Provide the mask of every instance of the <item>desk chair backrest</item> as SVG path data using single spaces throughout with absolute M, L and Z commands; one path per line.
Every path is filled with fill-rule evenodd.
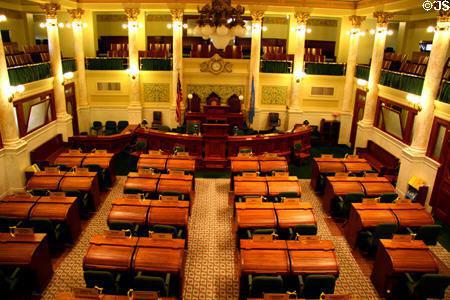
M 159 296 L 163 297 L 168 296 L 168 289 L 163 278 L 156 276 L 151 276 L 143 275 L 139 273 L 134 279 L 134 289 L 138 291 L 150 291 L 157 292 Z
M 260 298 L 264 298 L 264 293 L 282 293 L 284 288 L 284 284 L 283 280 L 281 276 L 253 276 L 250 283 L 249 291 L 250 297 Z
M 303 282 L 304 284 L 303 289 L 303 293 L 302 297 L 309 299 L 319 299 L 322 293 L 329 294 L 333 294 L 334 292 L 336 278 L 332 275 L 309 275 L 304 278 Z
M 413 296 L 422 299 L 432 298 L 443 299 L 445 296 L 445 292 L 446 288 L 450 285 L 450 275 L 438 274 L 424 274 L 416 283 L 413 287 Z
M 114 293 L 116 289 L 116 285 L 114 277 L 112 273 L 108 271 L 90 270 L 85 270 L 84 273 L 84 279 L 86 283 L 86 288 L 91 288 L 98 287 L 103 289 L 103 293 Z
M 437 239 L 442 229 L 442 225 L 425 225 L 420 227 L 416 234 L 415 239 L 417 240 L 421 240 L 427 245 L 436 245 L 437 241 Z
M 386 223 L 384 224 L 379 224 L 375 227 L 374 232 L 374 237 L 378 239 L 392 239 L 393 235 L 397 230 L 397 224 L 391 223 Z
M 385 193 L 387 194 L 382 194 L 380 197 L 380 203 L 391 203 L 395 201 L 398 197 L 398 194 L 394 193 Z
M 301 225 L 296 225 L 294 228 L 294 237 L 295 239 L 295 234 L 304 235 L 316 235 L 317 233 L 317 225 L 309 224 L 303 224 Z

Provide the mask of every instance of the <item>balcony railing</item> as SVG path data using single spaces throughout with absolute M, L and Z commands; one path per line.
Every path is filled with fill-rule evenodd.
M 261 72 L 266 73 L 292 73 L 292 64 L 294 64 L 290 61 L 285 61 L 265 60 L 261 60 Z
M 10 85 L 14 86 L 44 79 L 52 77 L 51 73 L 50 64 L 47 62 L 44 63 L 32 64 L 14 67 L 8 68 L 8 70 Z
M 345 64 L 337 63 L 314 63 L 312 62 L 308 63 L 309 62 L 305 63 L 305 73 L 311 75 L 323 75 L 340 76 L 345 75 L 346 66 Z
M 75 59 L 64 59 L 66 60 L 62 60 L 62 63 L 63 73 L 70 72 L 75 72 L 77 70 L 76 65 Z
M 357 65 L 355 73 L 355 77 L 361 79 L 367 80 L 369 79 L 370 67 L 366 65 Z
M 141 58 L 141 70 L 146 71 L 171 71 L 172 69 L 172 61 L 171 59 L 157 58 Z
M 127 66 L 127 64 L 128 58 L 112 58 L 96 57 L 94 58 L 86 58 L 86 69 L 91 70 L 125 70 Z
M 440 95 L 439 93 L 439 98 L 438 100 L 445 103 L 450 104 L 450 81 L 443 81 L 441 88 Z

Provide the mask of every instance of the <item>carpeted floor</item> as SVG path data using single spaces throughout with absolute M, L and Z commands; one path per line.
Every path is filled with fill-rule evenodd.
M 232 210 L 228 205 L 229 179 L 196 178 L 196 197 L 189 223 L 189 241 L 185 273 L 184 299 L 188 300 L 207 299 L 237 299 L 239 294 L 239 281 L 236 275 L 235 252 L 235 242 L 232 232 Z M 309 180 L 300 180 L 302 188 L 302 199 L 312 203 L 318 224 L 318 233 L 322 239 L 329 239 L 333 241 L 337 252 L 340 269 L 340 274 L 336 287 L 336 293 L 350 293 L 360 299 L 380 299 L 370 282 L 370 261 L 366 262 L 360 258 L 356 260 L 349 246 L 333 221 L 323 212 L 320 200 L 309 187 Z M 106 221 L 111 205 L 111 200 L 121 196 L 125 177 L 118 177 L 117 184 L 109 193 L 99 211 L 92 217 L 75 246 L 62 258 L 48 287 L 43 294 L 43 299 L 54 299 L 58 293 L 71 290 L 71 288 L 84 286 L 82 267 L 82 260 L 92 236 L 102 232 L 107 228 Z M 443 265 L 450 269 L 450 254 L 441 245 L 431 248 Z M 364 263 L 369 267 L 365 268 Z

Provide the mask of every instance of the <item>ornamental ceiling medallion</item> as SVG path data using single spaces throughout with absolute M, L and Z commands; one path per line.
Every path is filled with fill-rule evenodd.
M 203 72 L 209 72 L 215 75 L 225 72 L 229 73 L 232 72 L 232 64 L 229 62 L 225 62 L 221 56 L 216 53 L 207 61 L 201 63 L 200 66 L 200 71 Z

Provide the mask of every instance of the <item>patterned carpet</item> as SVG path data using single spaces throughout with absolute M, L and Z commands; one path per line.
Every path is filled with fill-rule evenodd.
M 188 300 L 207 299 L 237 299 L 239 294 L 239 281 L 236 275 L 235 264 L 235 242 L 232 232 L 232 210 L 228 205 L 229 179 L 216 179 L 196 178 L 196 197 L 189 223 L 189 243 L 185 273 L 184 299 Z M 336 287 L 336 293 L 349 293 L 360 299 L 380 299 L 371 282 L 367 270 L 361 269 L 361 265 L 355 259 L 344 237 L 336 231 L 336 226 L 324 213 L 319 199 L 309 187 L 309 180 L 300 180 L 302 188 L 302 198 L 312 203 L 318 224 L 318 233 L 322 239 L 329 239 L 333 241 L 338 255 L 340 274 Z M 107 229 L 106 220 L 111 207 L 111 200 L 121 196 L 125 177 L 118 177 L 117 184 L 109 193 L 100 209 L 90 220 L 77 243 L 62 260 L 58 266 L 51 282 L 43 295 L 43 299 L 54 299 L 59 292 L 69 291 L 74 287 L 84 287 L 82 268 L 82 260 L 92 236 L 102 232 Z M 438 256 L 442 263 L 450 269 L 450 254 L 439 244 L 431 249 Z

